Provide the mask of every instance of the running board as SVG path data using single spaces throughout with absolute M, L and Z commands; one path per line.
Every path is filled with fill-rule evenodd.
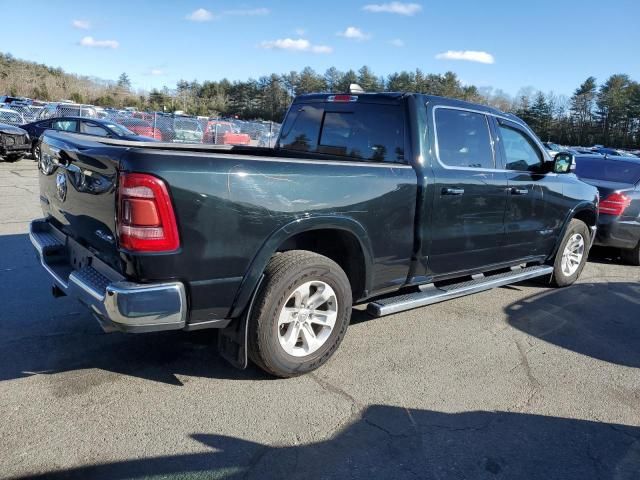
M 409 293 L 375 300 L 367 305 L 367 311 L 371 316 L 379 317 L 440 302 L 459 297 L 538 277 L 552 273 L 554 267 L 548 266 L 531 266 L 522 268 L 514 268 L 510 271 L 491 275 L 481 275 L 475 276 L 470 280 L 438 287 L 432 284 L 421 286 L 419 292 Z

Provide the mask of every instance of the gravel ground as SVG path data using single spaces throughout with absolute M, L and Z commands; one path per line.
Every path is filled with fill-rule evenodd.
M 130 335 L 104 334 L 80 304 L 70 298 L 53 299 L 45 273 L 37 263 L 26 233 L 31 219 L 39 216 L 37 171 L 32 160 L 12 164 L 0 165 L 0 478 L 381 478 L 638 479 L 640 470 L 640 269 L 622 265 L 606 251 L 596 252 L 575 286 L 557 291 L 534 283 L 523 283 L 375 320 L 357 310 L 344 342 L 331 362 L 311 375 L 289 380 L 273 380 L 252 367 L 245 371 L 233 370 L 216 353 L 214 331 Z

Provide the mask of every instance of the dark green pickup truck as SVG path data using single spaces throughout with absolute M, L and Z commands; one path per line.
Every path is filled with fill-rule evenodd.
M 52 132 L 44 134 L 39 162 L 43 219 L 32 222 L 31 239 L 54 283 L 54 295 L 74 295 L 90 308 L 105 330 L 140 332 L 174 329 L 220 328 L 219 343 L 223 356 L 243 368 L 249 359 L 270 373 L 285 377 L 305 373 L 325 363 L 337 348 L 347 329 L 353 304 L 367 304 L 367 312 L 378 317 L 534 277 L 547 277 L 556 287 L 574 283 L 585 263 L 597 223 L 597 191 L 571 174 L 572 159 L 567 153 L 552 159 L 530 129 L 516 117 L 485 106 L 416 93 L 313 94 L 296 97 L 283 124 L 275 149 L 129 142 Z

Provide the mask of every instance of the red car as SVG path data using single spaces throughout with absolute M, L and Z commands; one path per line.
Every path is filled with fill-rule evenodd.
M 215 121 L 209 121 L 206 126 L 203 139 L 203 143 L 207 143 L 221 145 L 249 145 L 251 140 L 249 135 L 245 133 L 237 133 L 233 131 L 233 128 L 231 122 Z
M 119 121 L 119 123 L 136 134 L 142 136 L 150 137 L 159 140 L 164 140 L 161 132 L 159 128 L 154 128 L 152 124 L 146 121 L 140 119 L 134 118 L 127 118 Z

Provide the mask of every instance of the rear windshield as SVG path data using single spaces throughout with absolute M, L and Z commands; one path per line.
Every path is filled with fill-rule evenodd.
M 621 160 L 606 160 L 602 158 L 588 159 L 584 159 L 578 158 L 576 165 L 576 176 L 583 178 L 592 179 L 620 183 L 636 184 L 640 179 L 640 163 Z
M 362 103 L 338 104 L 326 103 L 322 104 L 294 104 L 285 120 L 279 142 L 279 147 L 286 150 L 328 154 L 358 160 L 400 162 L 404 161 L 404 129 L 403 108 L 399 105 L 366 104 Z

